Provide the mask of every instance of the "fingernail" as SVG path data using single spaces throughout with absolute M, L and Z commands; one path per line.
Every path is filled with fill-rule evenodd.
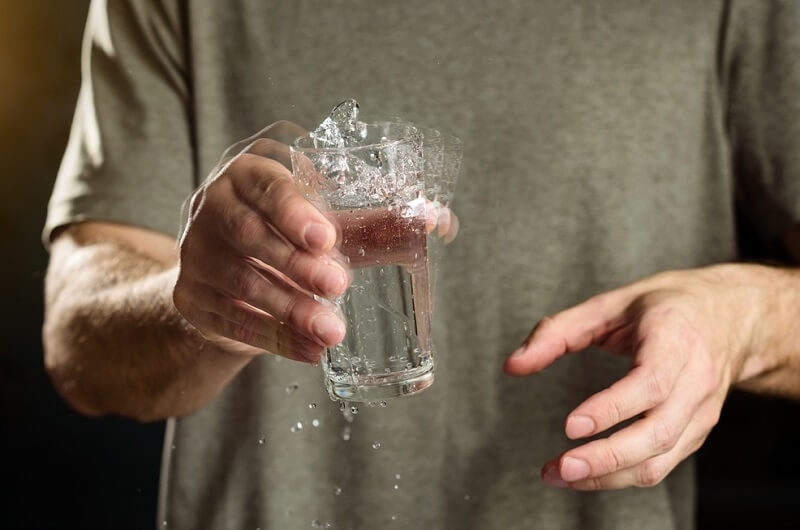
M 341 341 L 345 333 L 345 327 L 343 322 L 335 315 L 323 313 L 314 317 L 311 327 L 313 332 L 324 344 L 333 345 Z
M 560 476 L 558 472 L 557 466 L 554 465 L 547 469 L 542 476 L 542 478 L 546 484 L 555 487 L 564 488 L 568 487 L 568 483 L 563 480 Z
M 335 236 L 332 229 L 323 223 L 313 222 L 306 226 L 303 236 L 305 242 L 308 248 L 315 249 L 324 249 L 331 246 L 331 241 Z
M 563 480 L 569 482 L 573 482 L 587 478 L 590 473 L 590 468 L 587 462 L 581 459 L 570 457 L 564 457 L 561 462 L 560 467 L 560 475 Z
M 348 280 L 347 274 L 339 266 L 331 265 L 326 267 L 318 273 L 316 284 L 322 295 L 328 295 L 337 296 L 343 293 L 346 288 Z
M 593 419 L 589 417 L 580 415 L 568 417 L 565 427 L 565 431 L 570 440 L 587 436 L 593 433 L 596 429 L 596 425 Z
M 526 344 L 523 344 L 514 351 L 512 352 L 510 356 L 511 358 L 520 357 L 524 355 L 526 351 Z

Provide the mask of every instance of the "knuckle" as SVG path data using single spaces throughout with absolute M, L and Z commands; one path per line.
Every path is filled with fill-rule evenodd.
M 172 296 L 173 304 L 177 310 L 181 313 L 185 313 L 189 306 L 188 302 L 189 298 L 189 289 L 185 288 L 183 283 L 181 282 L 180 277 L 173 290 Z
M 284 322 L 290 322 L 292 326 L 299 327 L 302 323 L 303 319 L 299 309 L 300 304 L 298 303 L 301 295 L 298 291 L 288 295 L 281 311 L 280 320 Z
M 650 408 L 664 401 L 669 395 L 672 389 L 672 385 L 664 371 L 652 370 L 646 376 L 645 388 L 647 401 Z
M 672 449 L 677 443 L 679 436 L 679 431 L 671 423 L 664 421 L 658 421 L 654 423 L 651 431 L 652 447 L 659 453 L 664 453 Z
M 259 215 L 254 212 L 251 212 L 232 218 L 229 223 L 229 235 L 236 241 L 244 241 L 249 242 L 257 239 L 264 233 L 264 224 Z
M 615 425 L 624 420 L 627 415 L 624 409 L 622 404 L 616 399 L 611 399 L 611 406 L 607 408 L 607 412 L 609 417 L 609 425 Z
M 609 445 L 602 454 L 600 462 L 604 473 L 611 473 L 623 469 L 628 466 L 625 457 L 612 445 Z
M 287 242 L 289 249 L 284 261 L 284 272 L 290 277 L 298 280 L 305 270 L 304 265 L 304 259 L 306 256 L 303 251 L 293 244 Z
M 636 485 L 642 487 L 652 487 L 661 483 L 666 476 L 667 471 L 663 465 L 656 459 L 648 459 L 639 466 L 636 477 Z
M 252 329 L 237 323 L 230 323 L 228 326 L 229 336 L 233 339 L 239 342 L 250 344 L 253 340 L 256 334 Z
M 260 276 L 247 266 L 244 266 L 237 269 L 231 274 L 230 285 L 231 293 L 235 296 L 244 300 L 250 300 L 254 298 L 258 292 L 262 279 Z

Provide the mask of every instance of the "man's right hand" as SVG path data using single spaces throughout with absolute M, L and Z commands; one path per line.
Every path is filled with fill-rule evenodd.
M 206 338 L 230 350 L 254 356 L 265 351 L 295 360 L 317 363 L 324 348 L 343 340 L 346 328 L 331 306 L 317 301 L 314 295 L 327 299 L 342 294 L 350 283 L 347 268 L 335 254 L 336 230 L 329 220 L 299 193 L 285 164 L 289 157 L 289 146 L 276 140 L 260 139 L 232 159 L 211 179 L 197 190 L 191 199 L 189 223 L 181 241 L 179 273 L 173 295 L 176 308 Z

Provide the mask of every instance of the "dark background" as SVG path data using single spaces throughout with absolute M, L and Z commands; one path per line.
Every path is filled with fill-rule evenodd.
M 163 424 L 143 425 L 115 418 L 88 419 L 71 412 L 56 394 L 44 373 L 40 335 L 42 315 L 42 286 L 47 256 L 39 240 L 46 204 L 66 141 L 79 83 L 79 53 L 82 29 L 88 5 L 85 0 L 0 0 L 0 162 L 0 254 L 3 263 L 0 277 L 2 297 L 0 367 L 0 529 L 149 529 L 154 527 L 159 465 Z M 709 438 L 699 457 L 699 528 L 800 528 L 800 437 L 793 425 L 800 419 L 799 404 L 735 393 L 724 409 L 721 422 Z M 747 231 L 744 226 L 744 246 L 749 249 Z

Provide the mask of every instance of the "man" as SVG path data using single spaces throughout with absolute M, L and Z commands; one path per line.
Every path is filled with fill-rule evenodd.
M 50 206 L 45 236 L 51 247 L 45 328 L 46 362 L 57 388 L 76 409 L 88 414 L 119 414 L 145 421 L 168 418 L 159 523 L 174 528 L 375 528 L 690 528 L 693 516 L 692 459 L 684 460 L 702 445 L 732 385 L 790 397 L 798 396 L 797 271 L 742 264 L 708 266 L 737 260 L 733 209 L 738 204 L 758 227 L 765 242 L 800 253 L 795 223 L 800 216 L 796 64 L 798 7 L 790 2 L 522 2 L 499 6 L 413 2 L 395 6 L 241 2 L 94 2 L 87 27 L 84 78 L 72 136 Z M 437 382 L 423 394 L 376 408 L 362 407 L 353 424 L 326 401 L 315 363 L 324 346 L 340 341 L 346 329 L 322 306 L 269 271 L 270 267 L 317 295 L 331 297 L 347 288 L 346 271 L 331 257 L 336 235 L 323 216 L 301 198 L 280 160 L 282 144 L 265 140 L 198 190 L 189 228 L 177 247 L 180 207 L 228 145 L 281 118 L 312 126 L 345 97 L 355 97 L 365 109 L 440 128 L 463 138 L 466 156 L 455 201 L 462 229 L 441 266 L 436 310 Z

